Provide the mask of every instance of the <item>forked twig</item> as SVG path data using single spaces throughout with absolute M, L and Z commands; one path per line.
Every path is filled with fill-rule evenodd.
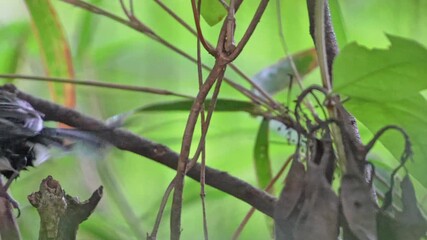
M 130 20 L 124 19 L 114 14 L 97 7 L 93 5 L 80 0 L 61 0 L 67 3 L 81 8 L 96 14 L 104 16 L 129 27 L 141 33 L 145 34 L 152 39 L 156 41 L 185 58 L 194 63 L 197 63 L 197 59 L 194 58 L 182 50 L 176 47 L 167 41 L 156 34 L 153 30 L 149 28 L 145 25 L 139 25 L 134 23 Z M 278 107 L 278 104 L 272 104 L 276 102 L 256 84 L 252 81 L 246 76 L 242 76 L 242 71 L 236 71 L 237 68 L 233 67 L 235 65 L 231 65 L 231 68 L 234 70 L 254 87 L 258 91 L 259 91 L 264 98 L 261 98 L 254 94 L 249 91 L 243 92 L 239 90 L 243 87 L 227 78 L 223 79 L 231 86 L 246 96 L 257 99 L 256 103 L 257 102 L 264 104 L 264 106 L 268 108 L 270 105 Z M 212 68 L 204 64 L 202 64 L 204 70 L 212 71 Z M 243 0 L 236 0 L 236 10 L 242 1 Z M 162 8 L 166 7 L 163 3 Z M 157 3 L 161 0 L 156 0 Z M 236 86 L 241 86 L 237 89 Z M 180 21 L 181 24 L 184 21 Z M 175 14 L 176 18 L 178 16 Z
M 196 6 L 196 0 L 191 0 L 192 9 L 193 13 L 194 20 L 196 27 L 197 31 L 197 35 L 198 41 L 200 41 L 203 46 L 208 53 L 215 57 L 216 57 L 217 53 L 215 49 L 209 44 L 206 42 L 200 25 L 200 0 L 197 1 L 199 2 Z

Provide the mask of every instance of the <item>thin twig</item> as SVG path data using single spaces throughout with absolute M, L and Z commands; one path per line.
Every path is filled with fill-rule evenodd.
M 252 35 L 266 8 L 269 2 L 269 0 L 261 0 L 261 1 L 256 11 L 254 16 L 251 21 L 242 38 L 234 50 L 227 58 L 228 61 L 231 62 L 237 58 L 237 57 L 241 52 L 249 40 Z
M 200 178 L 200 194 L 202 206 L 203 226 L 204 235 L 204 239 L 207 240 L 209 239 L 208 226 L 207 220 L 206 205 L 205 199 L 206 195 L 205 191 L 205 187 L 206 163 L 206 151 L 205 149 L 202 153 L 201 169 Z
M 227 9 L 229 8 L 229 4 L 228 6 L 227 2 L 224 1 L 226 0 L 219 0 L 222 5 Z
M 206 161 L 206 139 L 201 140 L 200 144 L 202 147 L 201 160 L 200 183 L 200 194 L 202 206 L 202 213 L 203 225 L 204 239 L 207 240 L 209 239 L 207 220 L 206 208 L 205 195 L 206 197 L 205 190 L 205 183 Z M 197 68 L 198 76 L 199 92 L 202 87 L 203 83 L 203 77 L 201 57 L 201 40 L 198 36 L 197 41 Z M 201 112 L 201 132 L 203 133 L 204 129 L 208 129 L 207 122 L 206 124 L 204 105 Z M 197 9 L 201 9 L 201 0 L 198 0 L 198 4 Z M 199 15 L 198 17 L 200 20 L 200 11 L 198 11 Z M 197 157 L 196 160 L 197 162 Z
M 220 63 L 216 63 L 212 71 L 207 78 L 199 92 L 193 105 L 189 115 L 185 129 L 178 163 L 176 179 L 176 185 L 174 191 L 172 206 L 171 221 L 171 239 L 179 239 L 180 231 L 181 231 L 180 226 L 181 218 L 182 198 L 184 181 L 184 177 L 187 166 L 187 161 L 189 154 L 193 135 L 198 116 L 199 115 L 207 95 L 213 85 L 216 81 L 217 77 L 225 70 L 223 65 Z
M 174 12 L 168 7 L 160 0 L 153 0 L 165 11 L 174 19 L 181 25 L 184 27 L 195 36 L 197 36 L 197 32 L 181 18 Z M 208 42 L 206 43 L 210 45 L 212 45 L 208 43 Z
M 327 63 L 327 59 L 325 39 L 325 10 L 326 0 L 320 0 L 316 1 L 314 14 L 315 18 L 315 40 L 317 53 L 321 74 L 323 85 L 328 91 L 328 92 L 332 91 L 332 86 L 331 79 L 329 73 L 329 67 Z
M 175 185 L 175 183 L 173 179 L 169 184 L 163 196 L 156 219 L 156 220 L 151 233 L 147 238 L 149 240 L 153 240 L 157 239 L 157 237 L 158 229 L 159 229 L 163 214 L 165 208 L 170 195 Z
M 266 99 L 266 102 L 274 108 L 278 107 L 278 105 L 272 97 L 262 89 L 259 85 L 254 82 L 245 74 L 234 64 L 230 62 L 229 67 L 234 71 L 246 81 L 256 90 L 260 93 L 262 97 Z M 165 4 L 159 0 L 154 1 L 181 25 L 192 34 L 197 37 L 197 32 L 190 26 L 181 18 L 177 15 L 169 8 Z M 246 89 L 240 85 L 225 77 L 224 80 L 225 82 L 251 99 L 256 102 L 260 102 L 259 97 L 252 92 Z M 241 3 L 242 2 L 237 0 L 235 5 L 236 5 L 235 9 L 237 10 Z M 212 46 L 209 42 L 205 42 L 209 45 Z
M 151 93 L 149 94 L 165 95 L 181 97 L 185 98 L 194 99 L 194 97 L 166 90 L 147 87 L 134 86 L 118 84 L 102 82 L 90 80 L 81 80 L 64 78 L 52 77 L 36 76 L 17 74 L 0 74 L 0 78 L 15 79 L 34 81 L 50 82 L 63 83 L 68 83 L 77 85 L 98 87 L 115 89 L 122 90 L 140 92 Z

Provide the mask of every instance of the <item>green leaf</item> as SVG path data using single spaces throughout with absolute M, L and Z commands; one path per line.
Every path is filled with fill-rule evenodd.
M 256 83 L 268 93 L 272 95 L 282 90 L 287 88 L 291 82 L 291 78 L 294 78 L 294 73 L 291 66 L 291 62 L 289 56 L 272 65 L 267 67 L 263 69 L 259 72 L 253 77 L 253 81 Z M 301 77 L 302 78 L 307 74 L 311 72 L 317 65 L 317 59 L 315 49 L 310 49 L 294 54 L 292 58 Z
M 54 77 L 74 78 L 74 73 L 72 60 L 68 42 L 65 35 L 57 14 L 50 0 L 24 0 L 30 13 L 33 24 L 33 29 L 36 36 L 47 75 Z M 64 103 L 67 107 L 74 107 L 75 103 L 75 87 L 71 84 L 55 84 L 51 83 L 49 84 L 51 95 L 56 102 Z
M 336 36 L 337 37 L 338 47 L 341 48 L 347 44 L 348 42 L 345 25 L 344 19 L 344 15 L 341 8 L 341 4 L 339 0 L 331 0 L 330 2 L 329 0 L 329 5 L 332 18 L 333 25 Z
M 376 49 L 370 50 L 352 43 L 341 51 L 334 64 L 334 77 L 335 91 L 342 95 L 350 98 L 345 105 L 349 111 L 371 131 L 375 132 L 386 125 L 395 124 L 405 129 L 410 137 L 414 153 L 414 162 L 409 162 L 407 166 L 412 176 L 426 187 L 427 179 L 425 172 L 427 168 L 427 143 L 425 139 L 427 135 L 427 100 L 421 96 L 420 91 L 427 88 L 427 50 L 416 42 L 397 37 L 389 36 L 392 46 L 388 49 Z M 399 160 L 403 150 L 403 138 L 396 133 L 387 133 L 380 140 L 389 151 Z
M 227 12 L 223 5 L 221 4 L 219 0 L 202 0 L 201 3 L 201 14 L 202 16 L 209 25 L 212 26 L 216 25 L 218 23 L 226 16 Z M 225 1 L 228 2 L 230 1 Z
M 388 49 L 375 49 L 371 50 L 353 43 L 343 49 L 334 62 L 334 87 L 335 91 L 347 96 L 362 98 L 367 100 L 384 102 L 402 99 L 417 94 L 422 90 L 427 88 L 427 49 L 418 43 L 414 41 L 398 37 L 388 36 L 392 46 Z
M 269 119 L 263 119 L 259 128 L 256 139 L 254 150 L 254 159 L 255 169 L 259 187 L 261 188 L 265 188 L 271 180 L 272 178 L 271 162 L 269 156 Z

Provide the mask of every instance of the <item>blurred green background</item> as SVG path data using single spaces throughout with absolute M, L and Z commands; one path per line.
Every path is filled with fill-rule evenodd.
M 69 194 L 85 200 L 100 184 L 106 187 L 103 199 L 93 215 L 81 225 L 77 239 L 137 239 L 126 222 L 126 213 L 120 210 L 127 204 L 139 220 L 138 224 L 146 233 L 151 231 L 163 193 L 174 175 L 174 171 L 152 161 L 129 153 L 112 149 L 106 153 L 96 153 L 85 151 L 72 155 L 56 154 L 54 158 L 36 168 L 23 172 L 18 180 L 11 187 L 14 198 L 21 203 L 22 214 L 18 221 L 24 239 L 36 239 L 38 235 L 38 217 L 35 209 L 30 206 L 25 196 L 38 189 L 41 180 L 50 174 L 59 181 Z M 159 88 L 194 96 L 197 91 L 197 69 L 195 65 L 145 36 L 102 16 L 95 15 L 60 1 L 52 1 L 64 29 L 70 45 L 77 79 L 90 80 Z M 369 47 L 386 47 L 388 43 L 385 33 L 406 37 L 427 45 L 427 1 L 419 0 L 397 1 L 373 0 L 367 1 L 331 0 L 331 10 L 340 48 L 353 41 Z M 257 184 L 253 164 L 253 148 L 260 120 L 243 113 L 215 113 L 210 128 L 207 141 L 207 165 L 225 171 L 250 183 Z M 38 47 L 32 32 L 29 14 L 23 0 L 1 0 L 0 5 L 0 73 L 19 73 L 38 76 L 45 76 Z M 77 110 L 99 119 L 104 119 L 145 105 L 178 99 L 173 97 L 100 88 L 77 86 Z M 235 63 L 246 75 L 252 76 L 285 56 L 280 44 L 275 1 L 271 1 L 253 36 Z M 125 127 L 147 139 L 167 145 L 175 151 L 179 151 L 187 114 L 183 112 L 142 113 L 132 117 Z M 209 234 L 211 239 L 229 239 L 251 206 L 208 186 L 206 194 Z M 196 39 L 170 17 L 152 1 L 135 1 L 135 12 L 138 17 L 160 35 L 192 56 L 196 55 Z M 308 31 L 308 20 L 305 1 L 285 0 L 280 2 L 285 39 L 291 54 L 314 47 Z M 203 239 L 203 233 L 199 183 L 188 179 L 184 190 L 183 226 L 182 239 Z M 270 154 L 274 174 L 295 148 L 272 130 L 271 143 Z M 268 239 L 270 235 L 263 214 L 257 212 L 242 233 L 241 239 Z M 237 14 L 237 40 L 241 37 L 253 14 L 258 1 L 245 1 Z M 49 99 L 47 83 L 15 80 L 15 84 L 22 90 L 39 97 Z M 164 3 L 193 26 L 190 1 L 165 0 Z M 105 0 L 91 0 L 93 4 L 124 17 L 119 1 Z M 212 42 L 216 41 L 221 24 L 211 27 L 203 22 L 202 26 L 206 38 Z M 219 97 L 247 100 L 244 96 L 224 84 Z M 169 209 L 168 205 L 160 230 L 158 239 L 167 239 L 169 231 Z M 304 79 L 305 86 L 320 82 L 319 73 L 317 69 Z M 244 85 L 248 85 L 233 72 L 227 71 L 226 75 Z M 204 52 L 203 63 L 213 64 L 213 58 Z M 362 127 L 362 138 L 367 139 L 372 134 Z M 278 94 L 279 101 L 286 102 L 286 97 Z M 17 62 L 17 68 L 10 67 L 15 58 Z M 378 154 L 389 157 L 383 150 L 379 149 Z M 276 195 L 280 188 L 279 183 L 276 188 Z M 199 137 L 200 133 L 196 132 L 195 137 Z

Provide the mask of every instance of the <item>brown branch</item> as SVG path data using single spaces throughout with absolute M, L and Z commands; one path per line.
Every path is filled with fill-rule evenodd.
M 92 131 L 98 136 L 119 149 L 132 152 L 155 161 L 172 169 L 176 169 L 179 155 L 165 146 L 140 137 L 126 130 L 114 128 L 114 130 L 102 122 L 84 115 L 76 111 L 61 106 L 54 103 L 31 96 L 18 90 L 12 85 L 5 85 L 4 89 L 16 93 L 18 97 L 28 102 L 37 110 L 41 112 L 45 115 L 45 120 L 61 122 L 73 127 L 88 131 Z M 276 198 L 265 192 L 254 187 L 248 183 L 226 173 L 206 166 L 206 184 L 233 196 L 247 203 L 268 216 L 273 216 L 273 208 Z M 200 165 L 196 164 L 193 168 L 188 171 L 186 175 L 197 181 L 200 181 Z
M 324 83 L 324 87 L 329 91 L 328 87 L 332 87 L 333 85 L 332 70 L 333 62 L 339 50 L 332 24 L 328 1 L 324 0 L 324 15 L 323 24 L 324 28 L 323 31 L 325 52 L 326 56 L 318 56 L 318 58 L 326 58 L 327 61 L 328 75 L 330 82 Z M 363 146 L 360 139 L 360 135 L 358 129 L 355 119 L 341 104 L 338 96 L 330 98 L 328 109 L 330 116 L 342 122 L 346 128 L 348 128 L 351 139 L 354 144 L 360 148 Z M 310 26 L 310 32 L 317 49 L 319 44 L 316 41 L 316 29 L 319 29 L 319 26 L 316 26 L 317 22 L 323 19 L 316 19 L 316 4 L 320 1 L 312 0 L 307 0 Z M 343 141 L 339 136 L 341 129 L 333 127 L 333 133 L 338 154 L 342 167 L 342 169 L 345 173 L 344 162 L 346 158 L 345 155 Z M 366 162 L 360 162 L 359 165 L 364 167 Z M 366 176 L 368 180 L 370 176 Z
M 202 146 L 201 162 L 200 181 L 200 194 L 202 206 L 202 218 L 203 224 L 204 240 L 208 240 L 209 236 L 208 231 L 208 227 L 206 210 L 205 191 L 206 157 L 206 140 L 202 137 L 200 141 L 204 141 L 198 144 Z M 202 61 L 201 58 L 201 42 L 200 38 L 197 38 L 197 66 L 198 78 L 199 92 L 202 87 L 203 83 Z M 205 116 L 204 105 L 200 114 L 201 120 L 201 129 L 202 133 L 205 129 L 208 129 L 208 125 L 206 121 Z M 201 0 L 199 0 L 197 8 L 201 10 Z M 195 160 L 197 161 L 198 156 Z M 200 14 L 199 17 L 200 19 Z

